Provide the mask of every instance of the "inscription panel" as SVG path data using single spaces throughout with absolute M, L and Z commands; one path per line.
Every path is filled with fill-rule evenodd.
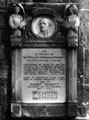
M 66 102 L 66 50 L 64 49 L 44 49 L 40 48 L 42 49 L 22 49 L 21 56 L 21 67 L 22 71 L 21 74 L 22 78 L 21 82 L 22 88 L 22 102 L 25 103 L 62 103 Z

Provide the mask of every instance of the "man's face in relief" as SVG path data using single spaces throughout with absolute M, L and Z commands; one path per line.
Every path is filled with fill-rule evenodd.
M 42 31 L 46 31 L 48 29 L 49 23 L 48 19 L 44 18 L 43 17 L 40 21 L 40 30 Z

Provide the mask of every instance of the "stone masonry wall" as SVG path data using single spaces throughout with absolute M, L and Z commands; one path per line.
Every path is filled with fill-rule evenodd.
M 11 89 L 11 71 L 11 54 L 10 41 L 9 34 L 10 30 L 8 24 L 8 7 L 9 3 L 16 2 L 37 2 L 34 0 L 0 0 L 0 120 L 7 120 L 8 117 L 9 119 L 10 113 L 10 107 Z M 87 81 L 85 82 L 89 82 L 89 66 L 88 68 L 89 62 L 89 58 L 88 60 L 89 53 L 88 46 L 87 49 L 85 47 L 85 53 L 83 48 L 84 47 L 80 45 L 78 51 L 78 116 L 82 116 L 82 117 L 86 116 L 86 111 L 88 111 L 89 109 L 89 96 L 88 98 L 89 90 L 89 86 L 87 86 L 83 87 L 83 83 L 85 79 Z M 78 0 L 45 0 L 45 2 L 68 2 L 70 1 L 74 2 L 78 2 Z M 38 0 L 36 1 L 40 2 L 43 0 Z M 85 64 L 85 70 L 84 68 L 83 64 L 84 66 Z

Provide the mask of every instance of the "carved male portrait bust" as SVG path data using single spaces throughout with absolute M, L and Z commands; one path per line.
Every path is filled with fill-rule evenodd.
M 33 21 L 32 26 L 32 30 L 35 35 L 39 37 L 45 38 L 50 37 L 54 34 L 56 26 L 55 25 L 54 21 L 51 19 L 47 17 L 39 17 L 34 20 Z

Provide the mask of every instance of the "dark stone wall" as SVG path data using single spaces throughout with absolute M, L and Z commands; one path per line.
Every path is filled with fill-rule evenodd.
M 8 25 L 8 5 L 13 2 L 58 2 L 63 3 L 61 2 L 66 2 L 66 3 L 70 1 L 73 2 L 78 2 L 78 0 L 0 0 L 0 120 L 9 120 L 10 112 L 10 107 L 11 89 L 11 71 L 11 54 L 10 39 L 9 35 L 10 29 Z M 89 66 L 89 60 L 87 56 L 89 56 L 89 50 L 85 50 L 85 52 L 86 54 L 83 53 L 83 46 L 80 45 L 78 51 L 78 80 L 77 78 L 78 84 L 78 116 L 86 116 L 86 112 L 89 108 L 88 101 L 89 103 L 89 98 L 88 96 L 89 92 L 89 88 L 86 89 L 83 87 L 84 75 L 87 76 L 84 78 L 88 79 L 85 81 L 89 83 L 89 69 L 88 64 Z M 84 65 L 83 67 L 84 60 L 83 62 L 84 56 L 82 55 L 86 55 L 85 58 L 85 63 L 86 71 L 84 71 Z M 81 37 L 80 39 L 82 39 Z
M 0 8 L 0 120 L 5 120 L 7 115 L 8 115 L 10 106 L 10 96 L 11 98 L 10 94 L 11 88 L 10 81 L 11 83 L 10 78 L 11 80 L 10 75 L 11 77 L 10 73 L 11 69 L 10 71 L 11 58 L 10 43 L 9 33 L 8 20 L 8 10 L 7 8 L 2 6 L 2 8 Z
M 0 0 L 0 7 L 3 7 L 9 5 L 10 3 L 17 2 L 44 2 L 57 3 L 69 3 L 67 2 L 75 3 L 79 1 L 77 0 Z

